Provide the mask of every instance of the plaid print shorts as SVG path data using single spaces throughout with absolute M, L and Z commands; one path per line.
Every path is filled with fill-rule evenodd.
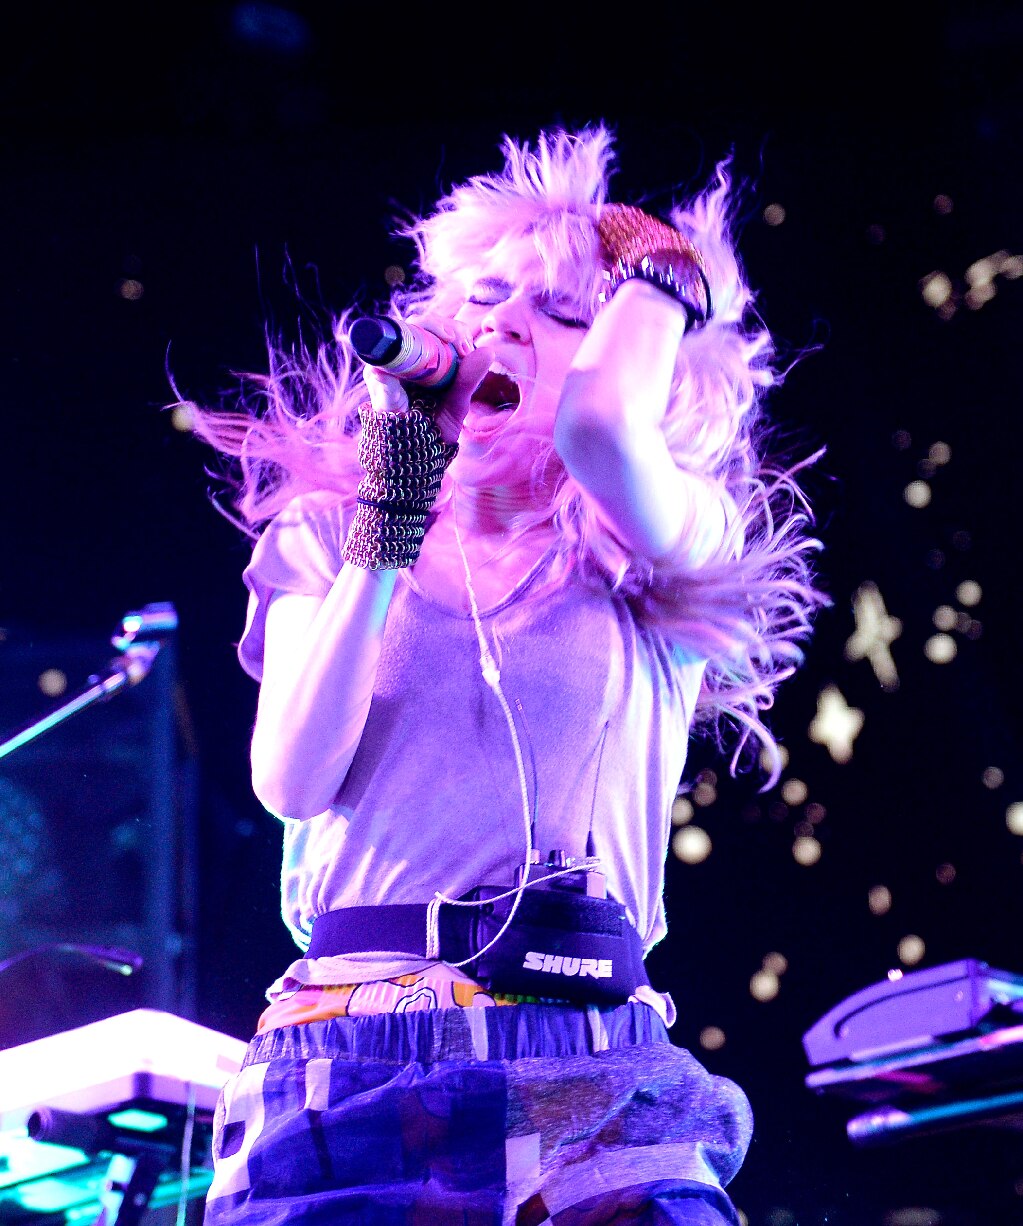
M 384 1226 L 595 1226 L 615 1220 L 736 1226 L 739 1219 L 723 1188 L 738 1171 L 751 1139 L 752 1121 L 748 1099 L 733 1081 L 709 1073 L 690 1053 L 671 1044 L 663 1024 L 650 1007 L 636 1003 L 610 1008 L 523 1004 L 504 1008 L 453 1008 L 330 1019 L 270 1029 L 251 1040 L 242 1068 L 223 1088 L 214 1125 L 214 1178 L 206 1199 L 205 1226 L 344 1226 L 369 1223 Z

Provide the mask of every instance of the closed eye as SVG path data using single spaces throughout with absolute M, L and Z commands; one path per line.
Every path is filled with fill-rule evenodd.
M 542 312 L 554 321 L 567 327 L 582 329 L 588 329 L 591 323 L 584 319 L 563 315 L 549 308 Z
M 543 296 L 536 301 L 537 308 L 546 316 L 556 322 L 565 326 L 580 329 L 588 329 L 591 321 L 574 316 L 567 301 Z
M 579 329 L 588 329 L 591 321 L 574 315 L 567 301 L 554 298 L 545 293 L 534 298 L 533 303 L 534 309 L 562 326 Z M 514 291 L 509 283 L 496 278 L 485 278 L 475 283 L 466 300 L 467 304 L 483 307 L 496 306 L 506 301 Z
M 468 304 L 483 306 L 492 306 L 504 301 L 512 294 L 513 288 L 509 283 L 499 278 L 491 277 L 484 277 L 475 282 L 467 299 Z

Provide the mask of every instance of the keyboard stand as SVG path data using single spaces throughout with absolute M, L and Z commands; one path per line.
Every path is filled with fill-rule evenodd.
M 169 1014 L 143 1008 L 0 1052 L 0 1223 L 52 1222 L 62 1212 L 66 1222 L 90 1221 L 96 1226 L 140 1226 L 146 1212 L 204 1196 L 211 1180 L 213 1119 L 220 1087 L 241 1066 L 245 1042 Z
M 148 1207 L 150 1199 L 165 1165 L 155 1156 L 116 1154 L 111 1159 L 100 1193 L 100 1211 L 93 1226 L 138 1226 Z
M 208 1152 L 212 1134 L 212 1121 L 207 1111 L 196 1117 L 194 1102 L 185 1108 L 163 1103 L 164 1127 L 146 1130 L 114 1125 L 108 1112 L 84 1113 L 40 1107 L 28 1118 L 28 1135 L 37 1141 L 78 1150 L 93 1160 L 107 1160 L 106 1172 L 95 1193 L 99 1212 L 92 1226 L 139 1226 L 161 1179 L 166 1184 L 178 1176 L 179 1197 L 190 1198 L 184 1184 L 194 1169 L 208 1164 Z

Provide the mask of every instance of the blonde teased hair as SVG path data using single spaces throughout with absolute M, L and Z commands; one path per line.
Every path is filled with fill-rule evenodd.
M 726 727 L 738 732 L 733 772 L 749 748 L 766 749 L 772 761 L 767 787 L 781 771 L 777 742 L 762 719 L 780 683 L 800 666 L 814 611 L 829 601 L 816 586 L 811 559 L 821 545 L 811 534 L 812 514 L 798 477 L 818 456 L 783 462 L 768 456 L 771 431 L 761 409 L 767 392 L 780 382 L 771 336 L 759 318 L 736 252 L 732 230 L 735 203 L 729 159 L 719 162 L 706 190 L 674 206 L 664 218 L 696 244 L 703 256 L 713 304 L 712 318 L 680 344 L 665 435 L 676 464 L 720 482 L 738 510 L 729 537 L 710 561 L 693 570 L 683 557 L 657 562 L 629 555 L 603 525 L 581 490 L 555 460 L 551 439 L 538 440 L 536 472 L 561 471 L 560 479 L 537 486 L 543 500 L 517 526 L 549 521 L 559 529 L 560 553 L 579 575 L 610 586 L 630 602 L 638 618 L 708 660 L 696 718 L 724 743 Z M 416 247 L 416 273 L 410 284 L 397 287 L 379 310 L 397 319 L 429 313 L 452 317 L 463 303 L 470 285 L 500 243 L 524 236 L 532 238 L 549 288 L 586 320 L 598 312 L 604 262 L 596 224 L 608 196 L 615 136 L 601 123 L 583 130 L 540 132 L 535 144 L 502 138 L 503 168 L 456 184 L 426 216 L 412 216 L 394 231 Z M 359 361 L 346 340 L 352 308 L 332 320 L 331 334 L 318 349 L 270 343 L 268 372 L 245 375 L 232 408 L 203 408 L 190 402 L 196 434 L 237 464 L 231 478 L 236 522 L 252 536 L 299 493 L 329 493 L 344 507 L 353 504 L 361 471 L 355 457 L 358 405 L 366 399 Z M 450 476 L 441 497 L 450 496 Z

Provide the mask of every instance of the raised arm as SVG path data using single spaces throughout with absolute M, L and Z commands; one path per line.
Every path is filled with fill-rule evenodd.
M 600 516 L 629 552 L 656 560 L 684 548 L 697 566 L 719 545 L 726 527 L 725 502 L 719 484 L 708 477 L 681 469 L 671 455 L 663 430 L 680 343 L 684 344 L 688 318 L 684 309 L 659 287 L 635 278 L 624 283 L 598 314 L 581 345 L 566 378 L 556 417 L 555 446 L 564 464 L 593 503 Z

